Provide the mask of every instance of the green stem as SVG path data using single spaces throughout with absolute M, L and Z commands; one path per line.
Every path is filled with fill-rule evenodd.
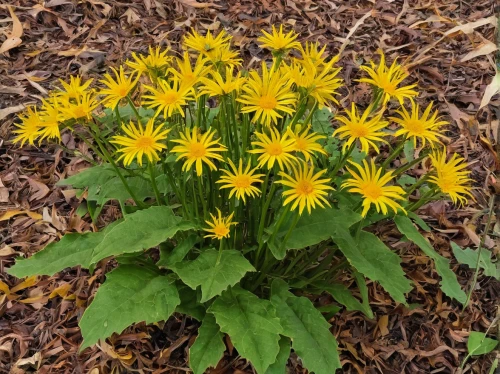
M 423 195 L 422 195 L 418 201 L 409 206 L 406 210 L 409 211 L 414 211 L 422 206 L 428 202 L 430 197 L 435 194 L 435 190 L 433 189 L 432 189 L 428 191 Z
M 334 178 L 337 174 L 340 169 L 344 166 L 355 147 L 355 145 L 353 142 L 346 152 L 342 155 L 339 161 L 335 167 L 329 175 L 330 178 Z
M 126 96 L 128 102 L 130 105 L 136 117 L 138 122 L 140 122 L 141 117 L 138 112 L 135 106 L 135 105 L 129 95 Z
M 316 100 L 315 102 L 309 113 L 304 122 L 303 125 L 306 126 L 311 122 L 312 118 L 312 117 L 318 106 L 318 102 Z
M 208 215 L 207 214 L 207 209 L 206 198 L 204 194 L 204 190 L 202 182 L 202 176 L 198 176 L 197 179 L 199 194 L 203 209 L 203 215 L 204 219 L 207 219 Z
M 406 140 L 406 138 L 403 138 L 400 142 L 393 150 L 386 160 L 382 163 L 381 167 L 385 170 L 392 160 L 396 158 L 404 147 Z
M 284 238 L 281 242 L 279 249 L 280 254 L 281 252 L 284 248 L 288 240 L 297 224 L 300 217 L 300 216 L 296 211 L 293 221 Z
M 159 206 L 163 205 L 160 193 L 156 182 L 155 175 L 155 165 L 153 165 L 153 163 L 149 162 L 148 165 L 151 183 L 154 191 L 157 202 L 157 203 Z
M 216 263 L 216 266 L 219 265 L 221 258 L 223 249 L 224 239 L 223 237 L 221 240 L 220 238 L 220 243 L 219 248 L 218 255 Z

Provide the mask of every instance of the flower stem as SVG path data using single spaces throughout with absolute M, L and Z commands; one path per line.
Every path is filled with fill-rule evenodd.
M 406 140 L 406 138 L 403 138 L 400 142 L 393 150 L 386 160 L 382 163 L 381 167 L 385 170 L 392 160 L 396 158 L 404 147 Z
M 151 183 L 154 191 L 157 202 L 157 204 L 161 206 L 163 204 L 160 193 L 158 189 L 158 188 L 155 177 L 155 167 L 152 162 L 149 162 L 148 165 Z
M 128 102 L 130 105 L 136 117 L 138 122 L 140 122 L 141 117 L 138 112 L 135 106 L 135 105 L 129 95 L 126 96 Z

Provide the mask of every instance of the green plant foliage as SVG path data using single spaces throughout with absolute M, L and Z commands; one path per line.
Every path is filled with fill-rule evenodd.
M 215 367 L 222 357 L 226 348 L 223 339 L 223 335 L 212 314 L 206 314 L 201 326 L 198 331 L 198 336 L 189 350 L 189 365 L 195 374 L 204 374 L 209 367 Z
M 468 352 L 470 356 L 477 355 L 481 355 L 486 354 L 494 350 L 498 346 L 498 341 L 494 339 L 488 338 L 485 334 L 481 332 L 476 332 L 474 331 L 470 333 L 467 343 Z
M 478 258 L 478 251 L 468 248 L 463 249 L 454 242 L 450 242 L 453 252 L 456 258 L 459 263 L 467 265 L 472 269 L 476 269 Z M 500 271 L 499 262 L 493 263 L 491 259 L 491 254 L 489 250 L 483 248 L 480 254 L 479 263 L 479 268 L 483 269 L 484 275 L 496 278 L 498 280 L 500 280 Z
M 182 283 L 183 282 L 178 281 L 176 285 L 179 292 L 180 300 L 180 304 L 177 306 L 176 311 L 178 313 L 182 313 L 194 318 L 199 321 L 202 321 L 206 314 L 206 310 L 205 305 L 200 303 L 201 293 L 199 290 L 194 290 Z
M 291 350 L 291 341 L 288 337 L 282 336 L 279 342 L 280 349 L 276 361 L 266 370 L 265 374 L 286 374 L 286 366 Z
M 166 268 L 175 264 L 182 261 L 188 253 L 194 246 L 199 239 L 197 235 L 190 233 L 187 238 L 178 243 L 172 250 L 160 248 L 160 258 L 156 265 L 160 267 L 164 267 Z

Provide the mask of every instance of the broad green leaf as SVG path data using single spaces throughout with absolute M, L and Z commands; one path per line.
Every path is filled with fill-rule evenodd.
M 109 225 L 103 230 L 99 232 L 90 232 L 82 234 L 76 233 L 70 233 L 65 235 L 57 242 L 50 243 L 42 250 L 27 259 L 18 258 L 13 266 L 7 270 L 8 273 L 19 278 L 35 275 L 52 275 L 68 267 L 80 266 L 88 269 L 91 264 L 92 251 L 103 239 L 106 233 L 110 231 L 115 226 L 122 221 L 118 220 Z
M 238 287 L 233 287 L 226 291 L 212 303 L 208 311 L 214 314 L 221 331 L 229 335 L 234 346 L 242 357 L 250 361 L 258 374 L 264 374 L 271 364 L 276 361 L 280 348 L 278 344 L 282 330 L 279 320 L 276 316 L 276 310 L 270 301 L 261 299 L 249 292 Z
M 206 314 L 201 326 L 198 331 L 198 335 L 194 343 L 189 350 L 189 366 L 195 374 L 203 374 L 210 367 L 215 367 L 223 356 L 226 348 L 223 339 L 223 335 L 212 314 Z
M 158 262 L 157 261 L 157 266 L 162 267 L 168 267 L 182 261 L 189 251 L 191 250 L 198 240 L 198 236 L 195 234 L 190 234 L 187 238 L 182 241 L 175 247 L 170 251 L 166 249 L 160 249 L 160 258 Z
M 94 250 L 92 257 L 91 263 L 95 263 L 107 257 L 136 252 L 151 248 L 172 237 L 179 231 L 188 230 L 194 228 L 193 224 L 185 221 L 181 221 L 181 217 L 175 216 L 170 207 L 163 206 L 154 206 L 147 209 L 141 210 L 126 216 L 122 222 L 106 232 L 104 238 Z
M 396 216 L 394 220 L 400 232 L 413 242 L 428 256 L 434 260 L 436 270 L 441 277 L 441 289 L 447 296 L 452 297 L 463 304 L 466 300 L 466 293 L 462 290 L 454 272 L 449 268 L 449 260 L 438 254 L 430 244 L 419 232 L 408 217 L 400 216 Z
M 330 325 L 321 314 L 314 306 L 310 300 L 304 297 L 296 297 L 287 290 L 288 286 L 284 281 L 277 279 L 272 283 L 272 291 L 271 302 L 275 306 L 277 314 L 283 327 L 283 335 L 290 337 L 292 341 L 292 347 L 303 363 L 308 370 L 317 374 L 328 374 L 335 373 L 336 369 L 341 368 L 340 360 L 337 350 L 337 343 L 335 338 L 329 329 Z
M 313 131 L 319 134 L 329 137 L 333 134 L 334 130 L 332 125 L 333 113 L 326 107 L 320 110 L 316 110 L 313 114 L 312 119 L 312 127 Z
M 362 303 L 352 295 L 351 291 L 344 285 L 339 283 L 335 283 L 329 284 L 325 282 L 316 282 L 312 284 L 321 290 L 325 291 L 329 294 L 339 303 L 345 306 L 348 311 L 360 311 L 364 313 L 368 318 L 374 318 L 373 313 L 369 305 Z
M 108 181 L 101 186 L 97 196 L 97 201 L 100 206 L 111 200 L 125 201 L 132 198 L 120 178 L 116 177 Z M 127 183 L 131 189 L 132 189 L 138 200 L 142 201 L 149 197 L 153 197 L 154 193 L 151 182 L 144 178 L 139 176 L 126 178 Z
M 168 319 L 180 302 L 177 288 L 168 278 L 150 269 L 132 265 L 121 265 L 107 275 L 105 283 L 99 288 L 93 301 L 82 316 L 79 324 L 84 340 L 80 350 L 95 344 L 100 339 L 104 339 L 115 333 L 120 333 L 131 324 L 143 321 L 147 323 L 152 323 Z
M 358 271 L 368 278 L 379 282 L 390 295 L 397 301 L 406 305 L 405 293 L 409 292 L 412 288 L 409 281 L 400 265 L 401 260 L 399 256 L 390 249 L 373 234 L 362 230 L 357 234 L 357 238 L 353 237 L 348 230 L 340 231 L 332 236 L 333 241 L 337 244 L 352 266 Z
M 180 277 L 182 281 L 193 289 L 201 286 L 202 295 L 201 302 L 205 302 L 220 294 L 230 286 L 234 286 L 248 271 L 255 271 L 254 267 L 247 260 L 239 251 L 233 250 L 226 250 L 222 251 L 219 261 L 219 251 L 210 249 L 203 252 L 193 261 L 181 262 L 171 266 L 173 271 Z
M 76 174 L 65 179 L 63 179 L 57 182 L 57 186 L 63 186 L 70 185 L 75 188 L 84 188 L 88 187 L 92 185 L 101 185 L 111 179 L 116 177 L 116 173 L 111 165 L 107 164 L 100 165 L 88 168 L 81 171 Z
M 201 322 L 206 314 L 206 310 L 203 304 L 200 303 L 200 296 L 198 290 L 193 290 L 187 286 L 178 279 L 176 285 L 179 292 L 180 300 L 180 304 L 177 306 L 176 311 L 178 313 L 182 313 L 194 318 Z
M 481 355 L 486 354 L 494 350 L 498 344 L 498 341 L 494 339 L 488 338 L 485 334 L 481 332 L 476 332 L 474 331 L 470 333 L 469 338 L 467 344 L 467 348 L 470 355 Z
M 451 241 L 451 246 L 454 254 L 456 258 L 459 263 L 468 265 L 472 269 L 476 269 L 477 262 L 478 258 L 478 251 L 468 248 L 462 249 L 455 243 Z M 480 255 L 479 263 L 479 267 L 484 270 L 484 275 L 493 277 L 500 281 L 500 268 L 496 265 L 499 263 L 493 263 L 491 259 L 491 254 L 489 250 L 483 248 Z
M 279 341 L 279 345 L 280 349 L 276 361 L 266 370 L 265 374 L 286 374 L 286 366 L 290 355 L 291 349 L 291 341 L 288 337 L 282 336 Z

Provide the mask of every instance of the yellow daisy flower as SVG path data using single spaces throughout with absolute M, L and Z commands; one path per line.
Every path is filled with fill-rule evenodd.
M 37 111 L 37 107 L 28 107 L 26 115 L 20 115 L 19 117 L 23 124 L 16 124 L 16 129 L 12 132 L 17 135 L 13 140 L 14 144 L 20 143 L 21 148 L 27 140 L 30 145 L 34 145 L 34 140 L 40 135 L 40 131 L 41 119 L 40 115 Z
M 467 197 L 472 197 L 470 190 L 469 184 L 472 180 L 468 177 L 470 172 L 466 170 L 467 166 L 465 162 L 464 158 L 455 153 L 447 163 L 446 148 L 442 151 L 434 151 L 430 156 L 436 175 L 430 176 L 430 180 L 439 187 L 442 192 L 450 196 L 454 204 L 458 203 L 463 204 L 467 202 Z
M 150 45 L 148 55 L 138 55 L 134 52 L 132 53 L 132 57 L 134 61 L 126 61 L 126 65 L 139 75 L 143 74 L 145 72 L 149 72 L 156 76 L 160 73 L 166 70 L 171 60 L 171 56 L 168 56 L 170 49 L 167 47 L 163 52 L 159 46 L 153 49 Z
M 246 202 L 246 195 L 253 197 L 258 196 L 261 192 L 258 188 L 251 185 L 254 183 L 263 183 L 260 178 L 264 176 L 264 174 L 254 174 L 258 167 L 251 170 L 250 171 L 251 165 L 250 159 L 248 162 L 245 170 L 243 172 L 243 160 L 239 159 L 239 165 L 238 169 L 230 159 L 228 161 L 233 171 L 222 169 L 220 170 L 227 175 L 223 175 L 216 183 L 225 184 L 220 187 L 222 189 L 231 188 L 229 199 L 235 194 L 238 199 L 242 199 L 245 204 Z
M 221 47 L 226 45 L 228 41 L 232 38 L 231 36 L 226 34 L 226 32 L 222 29 L 216 37 L 214 37 L 209 30 L 204 37 L 198 33 L 193 29 L 192 29 L 190 34 L 185 37 L 183 45 L 187 48 L 190 48 L 203 54 L 208 57 L 208 53 L 213 51 Z
M 413 89 L 418 86 L 416 84 L 400 87 L 398 89 L 398 85 L 409 76 L 409 75 L 401 65 L 397 64 L 396 59 L 388 69 L 385 63 L 385 57 L 382 51 L 380 53 L 380 62 L 378 68 L 373 61 L 369 61 L 371 66 L 361 66 L 362 70 L 368 73 L 369 77 L 360 79 L 357 81 L 367 83 L 377 87 L 382 90 L 384 95 L 383 99 L 383 103 L 387 103 L 391 97 L 395 97 L 402 106 L 405 98 L 411 98 L 419 94 Z
M 277 125 L 277 119 L 283 116 L 278 112 L 283 112 L 292 115 L 294 111 L 292 107 L 296 101 L 296 96 L 291 89 L 292 82 L 287 75 L 284 75 L 281 70 L 273 71 L 269 71 L 264 61 L 262 64 L 262 76 L 255 71 L 250 71 L 250 77 L 243 88 L 244 94 L 237 100 L 245 105 L 241 110 L 242 113 L 247 113 L 256 112 L 252 120 L 253 122 L 259 121 L 270 128 L 272 122 Z
M 269 33 L 261 29 L 263 36 L 261 36 L 257 39 L 261 44 L 261 48 L 267 48 L 275 52 L 282 53 L 295 48 L 300 48 L 300 43 L 296 40 L 298 36 L 293 30 L 286 34 L 283 31 L 283 25 L 279 25 L 281 26 L 278 32 L 273 24 L 272 29 L 272 34 Z
M 298 168 L 292 164 L 293 176 L 283 172 L 278 173 L 284 178 L 276 182 L 291 188 L 283 191 L 283 197 L 286 197 L 283 203 L 284 207 L 293 201 L 291 208 L 292 211 L 299 207 L 299 215 L 301 215 L 306 206 L 310 215 L 312 209 L 316 208 L 316 204 L 323 208 L 325 207 L 324 204 L 330 207 L 330 203 L 325 198 L 328 194 L 327 190 L 334 190 L 328 184 L 331 180 L 330 178 L 322 179 L 319 178 L 328 171 L 326 169 L 314 174 L 314 167 L 307 164 L 306 162 L 302 161 Z
M 212 233 L 203 237 L 207 238 L 211 238 L 221 240 L 224 238 L 229 238 L 230 231 L 230 227 L 237 224 L 237 222 L 232 222 L 232 220 L 234 213 L 227 217 L 223 217 L 221 212 L 217 207 L 218 217 L 215 216 L 210 213 L 212 221 L 205 220 L 209 227 L 203 230 Z
M 118 161 L 122 159 L 125 166 L 129 166 L 136 157 L 138 164 L 142 166 L 143 160 L 143 156 L 147 157 L 150 164 L 160 159 L 158 152 L 160 152 L 164 149 L 166 149 L 166 145 L 161 142 L 162 140 L 166 139 L 170 129 L 165 129 L 162 124 L 154 128 L 154 119 L 149 119 L 145 127 L 139 122 L 136 126 L 131 120 L 129 124 L 130 125 L 122 124 L 122 129 L 126 135 L 126 136 L 117 135 L 112 137 L 111 143 L 117 144 L 123 147 L 118 149 L 118 151 L 123 154 L 118 158 Z
M 397 213 L 398 209 L 405 212 L 404 208 L 394 200 L 405 200 L 404 196 L 405 192 L 400 186 L 386 186 L 393 178 L 392 171 L 388 171 L 382 176 L 383 168 L 377 168 L 373 159 L 371 159 L 371 168 L 366 160 L 363 160 L 363 166 L 349 161 L 358 171 L 358 173 L 346 167 L 352 177 L 348 179 L 342 184 L 342 188 L 350 188 L 349 192 L 354 193 L 358 193 L 362 195 L 364 199 L 362 204 L 363 208 L 362 215 L 365 218 L 372 203 L 375 205 L 377 212 L 381 211 L 384 215 L 388 215 L 388 207 Z
M 202 54 L 198 57 L 193 69 L 187 52 L 184 52 L 182 59 L 176 57 L 176 63 L 178 70 L 171 68 L 169 70 L 181 83 L 181 85 L 188 86 L 192 86 L 196 84 L 201 78 L 206 76 L 209 71 L 210 71 L 211 67 L 205 65 L 205 59 Z
M 225 71 L 226 73 L 224 79 L 218 71 L 211 71 L 211 79 L 204 77 L 200 79 L 203 85 L 200 89 L 201 90 L 200 95 L 207 94 L 210 96 L 220 96 L 228 94 L 234 91 L 239 91 L 246 79 L 241 77 L 241 72 L 238 72 L 236 76 L 233 75 L 234 67 L 226 67 Z
M 315 132 L 309 133 L 310 125 L 303 128 L 300 124 L 296 126 L 293 132 L 290 127 L 287 128 L 287 132 L 290 138 L 294 140 L 293 147 L 293 151 L 302 153 L 306 161 L 311 161 L 311 156 L 314 152 L 318 152 L 326 155 L 327 153 L 317 141 L 321 139 L 325 139 L 327 136 L 319 135 Z
M 155 116 L 158 116 L 163 111 L 164 118 L 168 118 L 175 112 L 179 112 L 184 117 L 185 113 L 182 107 L 186 105 L 189 100 L 193 100 L 195 99 L 192 86 L 182 85 L 179 79 L 174 78 L 170 83 L 161 79 L 157 81 L 158 89 L 150 86 L 145 85 L 144 87 L 150 91 L 151 95 L 143 95 L 144 100 L 143 104 L 151 108 L 156 108 Z
M 305 65 L 309 65 L 318 68 L 324 64 L 327 56 L 325 56 L 326 44 L 320 50 L 320 46 L 318 42 L 314 43 L 310 42 L 306 42 L 305 49 L 302 45 L 298 46 L 301 53 L 302 60 L 296 59 L 295 61 L 300 64 L 304 66 Z M 335 62 L 339 59 L 336 57 Z
M 174 147 L 171 152 L 176 153 L 180 153 L 176 160 L 187 158 L 182 167 L 182 170 L 191 170 L 192 165 L 196 163 L 196 171 L 198 176 L 202 176 L 202 170 L 203 162 L 207 164 L 211 170 L 218 170 L 211 159 L 223 161 L 222 156 L 216 152 L 224 152 L 228 149 L 223 145 L 219 143 L 219 140 L 212 140 L 215 134 L 215 130 L 208 130 L 199 140 L 198 135 L 198 128 L 194 127 L 190 133 L 190 129 L 186 129 L 184 134 L 180 134 L 181 139 L 173 140 L 172 141 L 181 144 Z
M 63 120 L 73 119 L 77 120 L 78 119 L 85 118 L 89 120 L 92 118 L 92 114 L 95 109 L 99 106 L 99 102 L 97 101 L 95 96 L 91 93 L 88 92 L 83 94 L 79 97 L 72 101 L 67 98 L 61 99 L 60 106 L 59 111 L 60 109 L 61 116 Z
M 427 107 L 421 117 L 419 117 L 419 105 L 412 100 L 411 103 L 412 107 L 411 114 L 403 107 L 400 108 L 403 109 L 397 112 L 402 118 L 394 117 L 389 118 L 403 127 L 397 130 L 394 136 L 406 136 L 413 139 L 415 146 L 418 138 L 422 141 L 422 146 L 425 146 L 427 140 L 432 145 L 440 142 L 438 138 L 445 136 L 438 132 L 441 127 L 448 124 L 448 122 L 439 120 L 437 110 L 430 116 L 433 104 L 432 101 Z
M 247 151 L 253 154 L 261 154 L 258 159 L 259 163 L 259 168 L 267 164 L 268 169 L 272 168 L 277 161 L 281 170 L 284 170 L 284 166 L 289 167 L 296 161 L 296 157 L 292 155 L 294 148 L 295 140 L 290 138 L 288 133 L 285 133 L 282 138 L 277 129 L 271 127 L 270 131 L 271 133 L 271 139 L 264 133 L 255 132 L 255 134 L 259 140 L 251 143 L 255 147 L 261 147 Z
M 229 45 L 223 45 L 219 47 L 206 53 L 205 54 L 213 66 L 217 69 L 229 66 L 233 67 L 241 65 L 242 59 L 238 57 L 239 55 L 237 51 L 231 50 Z
M 351 146 L 355 141 L 359 140 L 363 152 L 368 153 L 371 146 L 379 154 L 379 148 L 375 142 L 378 141 L 388 143 L 382 138 L 389 135 L 381 130 L 383 129 L 388 125 L 387 121 L 382 120 L 383 112 L 381 111 L 370 119 L 368 118 L 372 110 L 372 106 L 368 107 L 364 112 L 360 118 L 355 103 L 352 103 L 351 111 L 346 109 L 345 112 L 348 117 L 338 116 L 335 118 L 344 124 L 335 131 L 332 136 L 338 135 L 340 139 L 348 138 L 347 142 L 344 143 L 343 150 Z
M 108 72 L 104 76 L 104 80 L 99 81 L 108 87 L 102 90 L 98 93 L 106 97 L 101 101 L 105 104 L 105 106 L 110 108 L 115 109 L 121 100 L 127 97 L 135 86 L 139 78 L 139 74 L 134 80 L 133 76 L 133 72 L 128 78 L 125 74 L 123 66 L 120 66 L 119 73 L 115 68 L 111 68 L 115 76 L 115 80 Z
M 58 93 L 61 97 L 65 97 L 69 99 L 77 99 L 84 95 L 86 91 L 94 79 L 89 79 L 83 83 L 80 76 L 70 76 L 70 82 L 68 83 L 62 80 L 59 80 L 64 90 Z
M 54 96 L 47 100 L 42 99 L 42 111 L 39 113 L 40 117 L 40 122 L 39 126 L 40 130 L 40 143 L 44 138 L 52 139 L 57 138 L 60 142 L 61 138 L 59 125 L 62 120 L 58 102 L 57 97 Z

